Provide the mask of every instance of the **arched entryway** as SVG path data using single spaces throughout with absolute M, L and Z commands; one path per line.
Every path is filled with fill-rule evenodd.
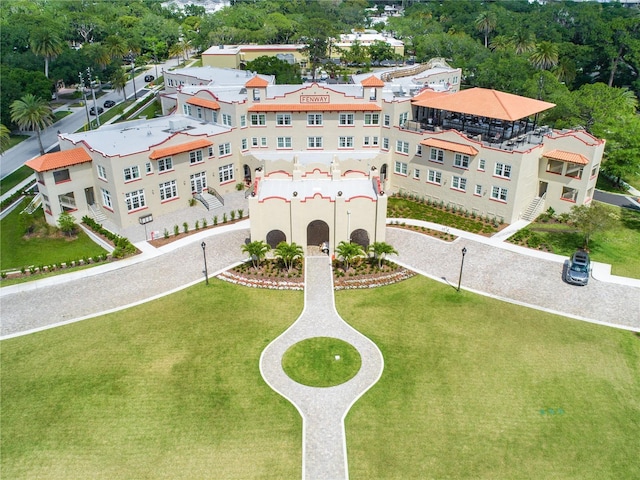
M 243 169 L 243 178 L 246 185 L 250 185 L 252 180 L 251 169 L 247 164 L 244 164 Z
M 359 244 L 366 250 L 369 246 L 370 242 L 369 235 L 367 231 L 363 229 L 356 229 L 351 233 L 350 238 L 350 242 Z
M 314 220 L 308 224 L 307 229 L 307 246 L 321 246 L 323 242 L 329 242 L 329 227 L 327 223 L 321 220 Z
M 380 171 L 380 178 L 381 182 L 383 182 L 387 179 L 388 173 L 388 168 L 386 163 L 382 165 Z
M 280 230 L 271 230 L 266 237 L 266 242 L 272 249 L 277 247 L 278 244 L 282 242 L 286 242 L 286 237 L 285 233 Z

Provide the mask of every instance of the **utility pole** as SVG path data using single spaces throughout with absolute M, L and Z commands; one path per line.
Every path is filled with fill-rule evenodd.
M 96 103 L 95 93 L 94 90 L 91 77 L 91 70 L 88 66 L 87 71 L 87 77 L 89 81 L 89 85 L 91 90 L 93 100 L 93 104 L 94 112 L 96 117 L 97 125 L 99 128 L 101 126 L 99 116 L 98 107 Z
M 91 122 L 90 120 L 88 108 L 86 95 L 85 88 L 84 79 L 82 73 L 83 72 L 79 72 L 80 87 L 81 87 L 85 109 L 87 120 L 87 124 L 90 131 L 91 129 Z

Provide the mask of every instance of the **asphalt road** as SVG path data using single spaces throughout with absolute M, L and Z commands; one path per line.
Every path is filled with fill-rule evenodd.
M 20 167 L 28 160 L 40 155 L 37 137 L 33 135 L 32 137 L 20 143 L 0 156 L 0 179 L 5 177 Z M 87 115 L 84 107 L 71 108 L 72 113 L 41 132 L 42 143 L 46 152 L 52 149 L 58 143 L 57 132 L 74 132 L 83 127 L 87 122 Z M 127 83 L 124 92 L 128 98 L 133 97 L 134 93 L 133 84 L 135 80 L 136 93 L 146 89 L 147 84 L 144 80 L 144 76 L 150 74 L 156 76 L 156 67 L 153 65 L 146 68 L 132 80 Z M 106 100 L 112 100 L 120 104 L 123 100 L 123 93 L 113 90 L 96 100 L 97 105 L 102 106 Z M 158 64 L 158 70 L 160 74 L 162 68 L 168 68 L 168 64 Z M 88 106 L 92 107 L 92 100 L 89 95 Z
M 597 190 L 594 193 L 593 199 L 601 202 L 638 211 L 640 211 L 640 199 L 635 200 L 631 197 L 619 194 L 615 194 Z

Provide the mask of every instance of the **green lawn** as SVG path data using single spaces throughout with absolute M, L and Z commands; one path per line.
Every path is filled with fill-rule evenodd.
M 20 214 L 21 210 L 28 204 L 26 199 L 22 204 L 0 222 L 0 230 L 2 234 L 0 238 L 0 269 L 5 270 L 33 265 L 37 266 L 70 261 L 106 253 L 105 250 L 92 241 L 84 232 L 79 231 L 77 237 L 71 239 L 61 236 L 54 238 L 42 236 L 38 237 L 24 238 L 27 225 L 34 223 L 37 229 L 44 231 L 46 227 L 43 210 L 39 209 L 32 215 Z
M 3 194 L 11 189 L 30 176 L 34 174 L 34 171 L 30 168 L 24 165 L 15 171 L 4 178 L 0 182 L 0 194 Z
M 213 280 L 209 287 L 200 285 L 140 307 L 67 326 L 2 342 L 2 406 L 1 429 L 3 478 L 20 479 L 45 478 L 50 479 L 90 478 L 95 479 L 153 479 L 254 478 L 289 479 L 301 477 L 302 422 L 295 408 L 266 385 L 259 372 L 259 358 L 266 345 L 286 329 L 302 312 L 303 293 L 248 289 Z
M 156 115 L 161 115 L 162 111 L 162 106 L 161 108 L 160 102 L 153 98 L 153 101 L 148 103 L 148 104 L 139 114 L 134 117 L 130 117 L 129 120 L 139 119 L 143 117 L 148 119 L 152 119 L 156 117 Z
M 8 143 L 6 147 L 6 151 L 13 147 L 25 140 L 29 138 L 31 138 L 27 135 L 12 135 L 14 134 L 10 135 Z
M 340 291 L 335 298 L 340 315 L 379 345 L 386 364 L 381 380 L 354 405 L 346 420 L 350 479 L 487 478 L 553 478 L 606 479 L 638 478 L 637 441 L 640 424 L 640 338 L 633 333 L 571 320 L 462 292 L 419 276 L 395 285 L 377 289 Z M 269 388 L 260 377 L 258 365 L 261 351 L 293 322 L 302 310 L 303 292 L 256 290 L 212 280 L 153 302 L 110 315 L 2 342 L 1 440 L 3 477 L 15 479 L 30 478 L 171 478 L 280 479 L 301 477 L 301 420 L 295 408 Z
M 640 218 L 640 213 L 627 209 L 611 206 L 607 207 L 616 215 L 617 219 L 610 230 L 594 233 L 589 242 L 589 248 L 592 259 L 596 261 L 611 264 L 613 274 L 635 278 L 640 278 Z M 555 254 L 569 256 L 578 248 L 583 247 L 584 237 L 568 224 L 554 224 L 537 221 L 515 236 L 527 237 L 528 244 L 535 248 L 541 244 L 548 246 Z
M 381 379 L 352 409 L 346 420 L 350 479 L 416 479 L 420 478 L 479 479 L 607 479 L 640 478 L 640 464 L 637 459 L 640 424 L 640 338 L 637 334 L 566 319 L 467 293 L 457 294 L 451 287 L 419 277 L 379 290 L 338 291 L 336 301 L 340 315 L 377 344 L 384 355 L 385 369 Z

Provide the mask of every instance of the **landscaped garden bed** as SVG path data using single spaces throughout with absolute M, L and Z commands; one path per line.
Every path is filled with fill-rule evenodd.
M 507 226 L 501 217 L 489 217 L 476 214 L 441 201 L 437 202 L 427 198 L 423 198 L 413 194 L 399 193 L 388 199 L 387 218 L 408 218 L 436 223 L 445 226 L 483 235 L 490 236 Z
M 421 226 L 409 225 L 404 222 L 399 222 L 397 221 L 389 225 L 389 226 L 413 231 L 434 237 L 440 239 L 444 241 L 451 242 L 455 240 L 457 236 L 450 233 L 447 226 L 440 230 L 436 230 Z
M 174 225 L 172 232 L 165 228 L 162 236 L 147 242 L 157 248 L 168 244 L 180 239 L 194 234 L 202 230 L 213 228 L 219 226 L 230 224 L 246 219 L 243 208 L 236 211 L 232 211 L 228 214 L 225 212 L 221 217 L 213 216 L 210 222 L 205 218 L 197 221 L 192 225 L 189 225 L 188 222 L 183 222 L 182 225 Z

